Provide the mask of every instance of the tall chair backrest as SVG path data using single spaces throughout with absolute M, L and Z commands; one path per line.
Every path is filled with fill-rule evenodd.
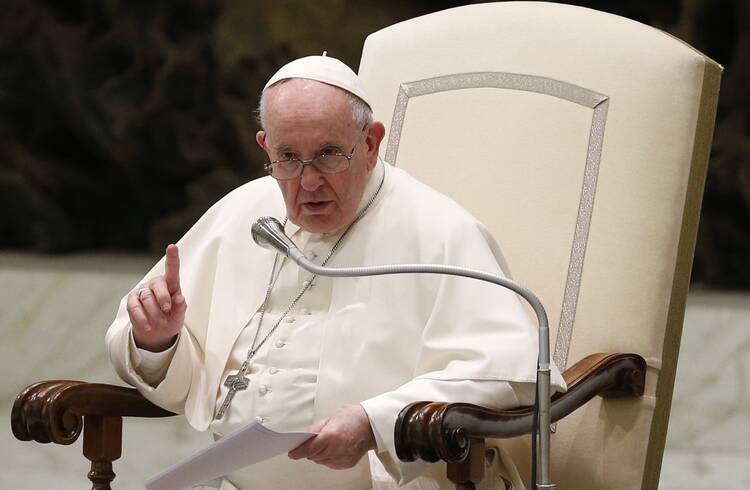
M 382 157 L 456 200 L 488 226 L 502 248 L 512 276 L 535 291 L 546 305 L 552 327 L 553 357 L 560 369 L 593 352 L 635 352 L 647 359 L 649 367 L 644 398 L 613 401 L 594 400 L 558 424 L 552 442 L 552 476 L 561 489 L 656 488 L 663 453 L 700 205 L 713 127 L 721 67 L 678 39 L 635 21 L 584 8 L 541 2 L 504 2 L 455 8 L 400 23 L 370 35 L 366 40 L 359 71 L 372 100 L 376 117 L 387 125 Z M 505 442 L 522 472 L 528 472 L 528 437 Z

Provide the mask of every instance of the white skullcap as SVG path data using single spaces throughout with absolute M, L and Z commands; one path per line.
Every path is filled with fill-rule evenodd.
M 278 70 L 269 80 L 263 90 L 284 79 L 300 78 L 314 80 L 335 86 L 345 90 L 358 97 L 371 107 L 368 97 L 357 75 L 345 64 L 339 60 L 328 56 L 324 52 L 322 56 L 308 56 L 291 61 Z

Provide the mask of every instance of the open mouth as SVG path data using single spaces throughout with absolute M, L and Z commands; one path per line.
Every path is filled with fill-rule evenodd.
M 309 214 L 319 214 L 325 212 L 329 206 L 333 205 L 332 201 L 317 201 L 315 202 L 307 202 L 302 204 L 301 206 L 304 211 Z

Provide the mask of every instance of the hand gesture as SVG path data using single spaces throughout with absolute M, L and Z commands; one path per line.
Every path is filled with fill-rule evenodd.
M 137 288 L 128 296 L 127 309 L 133 330 L 134 341 L 138 347 L 154 352 L 162 351 L 171 346 L 183 325 L 187 306 L 185 299 L 181 292 L 179 274 L 179 253 L 177 245 L 171 244 L 166 248 L 165 274 L 151 279 L 148 283 Z
M 376 443 L 367 414 L 361 405 L 349 405 L 340 407 L 330 416 L 315 423 L 309 428 L 309 432 L 318 432 L 315 436 L 287 454 L 292 459 L 299 459 L 306 458 L 316 463 L 324 465 L 332 469 L 345 469 L 353 467 L 364 455 L 367 451 L 376 447 Z

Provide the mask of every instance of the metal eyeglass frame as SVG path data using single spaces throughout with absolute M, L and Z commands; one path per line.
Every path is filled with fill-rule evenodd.
M 311 165 L 325 154 L 319 154 L 310 159 L 304 159 L 294 158 L 283 160 L 275 160 L 265 164 L 264 168 L 270 176 L 277 180 L 283 181 L 296 179 L 304 173 L 304 166 Z M 290 177 L 281 179 L 272 175 L 272 166 L 277 163 L 291 162 L 293 161 L 300 162 L 299 173 L 293 177 Z M 323 174 L 331 175 L 341 173 L 345 171 L 349 168 L 356 149 L 361 140 L 359 138 L 348 155 L 338 152 L 327 156 L 345 157 L 347 161 L 346 167 L 332 172 L 328 172 L 316 166 L 316 170 Z M 362 135 L 369 124 L 368 122 L 361 128 L 360 137 Z

